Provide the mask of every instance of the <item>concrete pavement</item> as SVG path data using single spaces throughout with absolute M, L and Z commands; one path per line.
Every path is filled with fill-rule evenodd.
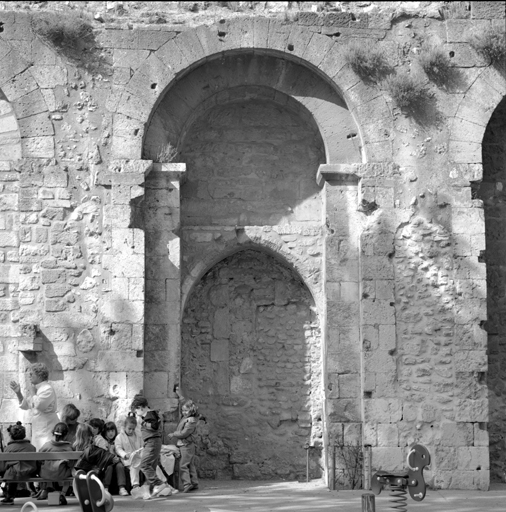
M 203 480 L 198 491 L 186 494 L 180 493 L 167 498 L 159 498 L 147 501 L 135 500 L 129 497 L 115 496 L 114 512 L 128 511 L 171 512 L 337 512 L 361 512 L 361 496 L 365 491 L 329 491 L 320 479 L 308 483 L 290 482 L 269 482 L 219 481 Z M 441 511 L 464 512 L 504 512 L 506 508 L 506 484 L 493 484 L 489 492 L 471 491 L 428 491 L 424 502 L 415 502 L 409 496 L 407 500 L 408 510 L 414 512 L 437 512 Z M 76 498 L 68 498 L 69 504 L 65 506 L 48 506 L 46 502 L 34 501 L 39 511 L 81 512 Z M 376 512 L 392 511 L 388 493 L 384 491 L 376 499 Z M 19 510 L 23 504 L 30 500 L 26 498 L 17 498 L 14 506 L 1 506 L 0 510 Z

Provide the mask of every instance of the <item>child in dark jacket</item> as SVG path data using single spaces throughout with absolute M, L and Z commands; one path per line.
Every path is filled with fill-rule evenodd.
M 44 461 L 41 467 L 40 474 L 42 478 L 56 482 L 60 482 L 71 477 L 72 473 L 73 462 L 66 460 L 51 460 L 49 461 Z M 68 434 L 68 426 L 62 422 L 56 425 L 53 430 L 54 439 L 46 443 L 41 447 L 40 452 L 69 452 L 73 451 L 72 444 L 65 439 Z M 59 505 L 67 505 L 65 494 L 68 489 L 69 484 L 60 491 Z M 41 501 L 48 498 L 47 489 L 44 487 L 37 499 Z
M 5 479 L 19 479 L 28 478 L 36 474 L 37 466 L 35 461 L 7 461 L 5 462 L 0 462 L 0 474 Z M 9 426 L 7 430 L 11 440 L 7 445 L 4 453 L 34 452 L 36 451 L 35 447 L 26 438 L 26 429 L 19 421 L 14 425 Z M 4 498 L 0 502 L 4 504 L 13 504 L 17 489 L 17 483 L 13 482 L 7 485 L 7 490 L 4 494 Z
M 121 458 L 116 452 L 115 444 L 115 440 L 118 434 L 117 428 L 114 422 L 110 421 L 105 424 L 102 431 L 102 435 L 106 442 L 108 447 L 108 451 L 114 455 L 118 461 L 114 465 L 114 474 L 115 474 L 119 490 L 119 495 L 124 496 L 129 496 L 128 492 L 126 489 L 126 478 L 125 467 Z
M 162 443 L 162 431 L 163 427 L 162 420 L 158 412 L 150 409 L 147 399 L 141 395 L 135 395 L 131 405 L 131 410 L 141 419 L 141 434 L 143 442 L 143 448 L 140 468 L 149 483 L 149 493 L 143 496 L 143 499 L 149 499 L 152 497 L 160 495 L 168 490 L 169 486 L 165 483 L 157 476 L 156 469 L 160 461 L 160 455 Z
M 107 450 L 102 449 L 94 444 L 94 435 L 89 425 L 85 424 L 79 424 L 76 434 L 76 439 L 73 446 L 76 451 L 83 451 L 83 454 L 74 466 L 73 475 L 80 469 L 87 473 L 92 470 L 96 471 L 98 476 L 102 481 L 105 487 L 109 485 L 112 475 L 112 467 L 116 457 Z
M 198 411 L 197 407 L 192 400 L 185 400 L 182 405 L 181 411 L 183 416 L 178 425 L 176 431 L 168 436 L 176 439 L 176 446 L 179 447 L 181 456 L 179 466 L 180 475 L 183 485 L 183 492 L 186 493 L 190 491 L 198 489 L 198 478 L 195 463 L 195 452 L 196 448 L 195 444 L 194 433 L 198 424 Z

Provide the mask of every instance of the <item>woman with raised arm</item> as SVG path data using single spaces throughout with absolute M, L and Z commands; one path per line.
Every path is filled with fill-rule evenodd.
M 10 386 L 18 398 L 20 404 L 20 408 L 24 410 L 31 410 L 32 414 L 32 443 L 38 451 L 42 446 L 53 438 L 53 430 L 56 424 L 60 422 L 57 412 L 57 399 L 55 391 L 48 381 L 49 372 L 47 366 L 42 363 L 36 363 L 31 365 L 29 374 L 31 385 L 31 392 L 29 396 L 24 396 L 21 391 L 20 385 L 15 381 L 11 381 Z

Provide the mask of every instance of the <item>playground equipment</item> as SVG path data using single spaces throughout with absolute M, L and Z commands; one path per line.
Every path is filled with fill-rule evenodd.
M 74 491 L 79 501 L 83 512 L 110 512 L 114 506 L 114 501 L 111 495 L 105 489 L 102 483 L 98 477 L 96 471 L 90 471 L 89 473 L 79 470 L 74 479 Z
M 388 487 L 390 491 L 392 509 L 402 512 L 407 512 L 407 491 L 413 500 L 417 501 L 421 501 L 425 498 L 426 492 L 426 486 L 423 474 L 423 469 L 430 464 L 430 455 L 427 449 L 422 445 L 417 444 L 412 446 L 407 456 L 408 472 L 395 474 L 384 471 L 379 471 L 374 474 L 371 479 L 371 491 L 378 496 L 384 487 Z M 371 510 L 374 511 L 374 504 Z

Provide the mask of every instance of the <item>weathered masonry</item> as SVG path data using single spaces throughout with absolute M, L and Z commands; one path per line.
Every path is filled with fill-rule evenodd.
M 472 43 L 478 35 L 505 31 L 505 2 L 460 2 L 461 14 L 440 2 L 404 3 L 304 2 L 296 12 L 285 2 L 233 11 L 218 7 L 207 20 L 172 4 L 155 25 L 128 20 L 136 2 L 114 2 L 117 16 L 91 15 L 92 32 L 72 8 L 56 2 L 58 13 L 0 10 L 0 419 L 2 425 L 24 418 L 7 383 L 13 379 L 26 383 L 25 368 L 33 361 L 47 362 L 61 404 L 74 402 L 84 414 L 120 421 L 139 390 L 172 421 L 178 409 L 173 387 L 179 382 L 208 420 L 199 437 L 199 467 L 203 478 L 300 478 L 306 472 L 306 450 L 309 445 L 311 476 L 328 478 L 332 445 L 371 446 L 373 469 L 404 469 L 408 447 L 416 441 L 428 446 L 434 460 L 427 477 L 434 488 L 485 489 L 506 470 L 503 438 L 506 427 L 506 306 L 505 291 L 506 86 L 504 62 L 491 60 Z M 383 54 L 386 73 L 380 81 L 361 75 L 349 56 L 355 43 Z M 416 109 L 407 108 L 391 85 L 392 77 L 405 75 L 420 88 Z M 444 77 L 425 72 L 420 57 L 436 46 L 449 62 Z M 51 30 L 51 23 L 60 24 L 59 39 Z M 86 15 L 95 3 L 81 2 Z M 345 481 L 347 468 L 338 468 Z

